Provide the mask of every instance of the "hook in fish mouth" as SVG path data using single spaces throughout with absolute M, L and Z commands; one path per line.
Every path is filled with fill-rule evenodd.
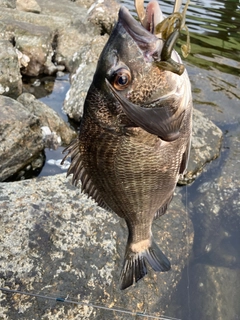
M 178 38 L 179 34 L 179 30 L 176 30 L 170 34 L 168 38 L 165 42 L 154 34 L 150 32 L 140 24 L 133 18 L 129 12 L 125 7 L 121 7 L 119 13 L 119 21 L 127 32 L 131 36 L 138 46 L 142 51 L 145 57 L 152 56 L 154 64 L 159 68 L 165 70 L 170 71 L 179 75 L 183 73 L 185 69 L 183 64 L 173 60 L 171 57 L 174 46 Z
M 183 73 L 185 69 L 184 65 L 173 60 L 171 57 L 172 52 L 181 32 L 182 29 L 186 29 L 187 33 L 187 45 L 184 45 L 181 47 L 183 56 L 186 57 L 190 51 L 190 42 L 188 30 L 185 24 L 185 20 L 187 8 L 190 0 L 187 0 L 186 4 L 182 13 L 179 12 L 182 4 L 182 0 L 175 0 L 173 12 L 170 16 L 164 19 L 160 8 L 158 2 L 153 0 L 148 3 L 146 10 L 144 8 L 144 4 L 143 0 L 135 0 L 135 6 L 137 14 L 141 23 L 144 28 L 148 28 L 148 30 L 157 36 L 165 40 L 161 55 L 161 60 L 156 60 L 155 65 L 159 68 L 170 71 L 179 75 Z M 147 27 L 150 23 L 150 29 Z
M 155 65 L 159 68 L 169 71 L 170 71 L 179 75 L 180 75 L 184 72 L 185 68 L 183 64 L 177 62 L 171 58 L 171 55 L 178 38 L 180 34 L 180 30 L 174 30 L 169 36 L 164 44 L 161 54 L 161 60 L 159 61 L 155 61 Z

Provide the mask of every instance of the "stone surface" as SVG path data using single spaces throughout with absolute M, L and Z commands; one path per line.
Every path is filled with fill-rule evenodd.
M 0 3 L 1 10 L 0 13 L 0 40 L 7 40 L 11 42 L 19 52 L 29 58 L 29 62 L 21 66 L 21 72 L 26 75 L 31 76 L 36 76 L 40 74 L 53 74 L 65 68 L 70 71 L 76 69 L 79 64 L 79 51 L 88 44 L 89 40 L 100 33 L 99 27 L 88 21 L 87 9 L 72 1 L 60 0 L 42 0 L 38 2 L 28 1 L 19 0 L 17 3 L 17 10 L 10 9 L 12 6 L 6 8 L 5 3 Z M 22 3 L 27 8 L 20 7 Z M 20 11 L 25 10 L 32 12 Z M 33 13 L 34 12 L 39 12 L 39 14 Z
M 89 21 L 99 26 L 100 30 L 100 32 L 102 35 L 106 33 L 110 34 L 113 27 L 118 18 L 118 13 L 120 6 L 115 0 L 105 0 L 101 1 L 97 1 L 90 7 L 88 11 Z
M 56 135 L 60 137 L 59 144 L 55 146 L 50 144 L 45 144 L 45 146 L 54 149 L 63 143 L 66 145 L 70 143 L 76 136 L 76 132 L 72 130 L 66 122 L 62 119 L 59 116 L 56 112 L 42 102 L 38 100 L 31 94 L 27 93 L 22 93 L 17 100 L 32 114 L 38 118 L 40 122 L 40 127 L 48 127 L 50 130 L 50 135 L 55 132 Z
M 76 132 L 70 128 L 68 124 L 59 117 L 56 112 L 40 101 L 36 100 L 34 96 L 27 93 L 20 95 L 17 101 L 5 96 L 0 96 L 0 107 L 1 111 L 0 124 L 0 181 L 4 181 L 11 176 L 20 171 L 18 175 L 20 177 L 25 175 L 20 170 L 24 169 L 30 165 L 34 170 L 40 168 L 44 163 L 44 159 L 40 153 L 46 148 L 54 149 L 63 144 L 68 145 L 76 136 Z
M 105 306 L 158 315 L 163 314 L 166 307 L 169 303 L 190 253 L 193 239 L 192 226 L 181 200 L 181 194 L 177 192 L 167 214 L 154 222 L 153 233 L 157 242 L 172 262 L 172 270 L 165 273 L 156 273 L 150 270 L 148 275 L 134 286 L 123 292 L 119 290 L 119 276 L 123 260 L 127 235 L 125 223 L 116 215 L 99 208 L 92 200 L 81 194 L 79 189 L 72 186 L 63 174 L 50 177 L 33 179 L 26 181 L 0 184 L 0 240 L 1 244 L 0 259 L 0 287 L 45 295 L 53 297 L 60 297 L 75 301 L 92 303 Z M 59 302 L 16 294 L 11 295 L 0 291 L 1 308 L 2 316 L 6 319 L 13 319 L 20 315 L 22 319 L 88 319 L 132 319 L 132 315 L 103 310 L 96 308 Z
M 41 11 L 41 9 L 36 0 L 16 0 L 16 6 L 17 10 L 23 11 L 36 13 L 40 13 Z
M 76 121 L 80 121 L 80 119 L 83 113 L 83 108 L 86 96 L 94 75 L 96 68 L 98 58 L 108 38 L 108 35 L 96 37 L 90 40 L 88 45 L 82 48 L 80 56 L 81 58 L 81 62 L 76 72 L 72 74 L 71 81 L 71 85 L 70 89 L 67 94 L 64 102 L 63 109 L 68 116 Z
M 194 109 L 193 114 L 193 124 L 192 141 L 189 162 L 186 173 L 183 178 L 180 178 L 178 184 L 187 184 L 195 180 L 197 176 L 201 173 L 205 165 L 219 156 L 221 148 L 223 134 L 221 130 L 210 120 L 208 120 L 206 116 L 198 110 Z
M 0 96 L 0 107 L 1 111 L 0 124 L 0 181 L 2 181 L 29 164 L 36 158 L 39 153 L 43 150 L 44 146 L 38 118 L 33 115 L 29 112 L 18 102 L 8 97 Z
M 6 40 L 0 40 L 0 71 L 1 69 L 0 76 L 0 94 L 8 95 L 10 96 L 17 97 L 22 91 L 22 78 L 20 72 L 18 57 L 16 50 L 10 42 Z
M 0 7 L 4 7 L 13 9 L 16 8 L 16 0 L 0 0 Z

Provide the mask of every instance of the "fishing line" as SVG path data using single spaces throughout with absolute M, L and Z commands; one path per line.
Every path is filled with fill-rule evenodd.
M 54 297 L 27 292 L 17 290 L 13 290 L 5 288 L 0 287 L 0 291 L 7 293 L 13 294 L 17 294 L 35 297 L 44 299 L 51 300 L 58 302 L 72 304 L 90 307 L 98 309 L 102 309 L 104 310 L 126 314 L 134 316 L 143 317 L 150 319 L 167 320 L 182 320 L 180 319 L 165 316 L 164 317 L 151 315 L 144 312 L 143 313 L 139 312 L 134 312 L 129 310 L 117 308 L 111 308 L 96 304 L 78 301 L 71 300 L 59 297 Z

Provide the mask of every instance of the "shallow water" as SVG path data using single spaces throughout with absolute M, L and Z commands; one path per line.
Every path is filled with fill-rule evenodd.
M 240 168 L 240 86 L 239 82 L 240 66 L 240 1 L 191 1 L 187 14 L 187 23 L 191 37 L 191 53 L 185 61 L 192 84 L 194 107 L 200 110 L 223 130 L 224 136 L 221 154 L 219 158 L 206 166 L 201 176 L 190 186 L 181 188 L 186 208 L 189 214 L 189 219 L 186 223 L 193 222 L 195 233 L 193 250 L 188 264 L 185 269 L 182 280 L 175 293 L 171 305 L 163 312 L 168 316 L 180 319 L 201 320 L 223 319 L 233 320 L 240 319 L 240 247 L 240 198 L 239 194 Z M 69 87 L 68 75 L 56 78 L 53 91 L 39 98 L 58 112 L 67 120 L 61 109 L 65 95 Z M 51 161 L 61 159 L 61 148 L 57 151 L 46 150 L 46 164 L 39 175 L 48 175 L 63 171 Z M 163 12 L 167 15 L 172 11 L 173 1 L 160 1 Z M 133 0 L 125 0 L 121 2 L 135 15 Z

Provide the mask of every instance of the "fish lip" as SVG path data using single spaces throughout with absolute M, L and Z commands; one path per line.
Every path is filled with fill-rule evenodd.
M 122 5 L 119 11 L 119 18 L 118 20 L 122 25 L 126 31 L 133 39 L 139 47 L 147 56 L 151 55 L 152 56 L 156 51 L 157 53 L 162 45 L 163 41 L 155 36 L 155 35 L 151 33 L 141 25 L 138 21 L 134 19 L 128 10 L 128 9 L 123 6 Z

